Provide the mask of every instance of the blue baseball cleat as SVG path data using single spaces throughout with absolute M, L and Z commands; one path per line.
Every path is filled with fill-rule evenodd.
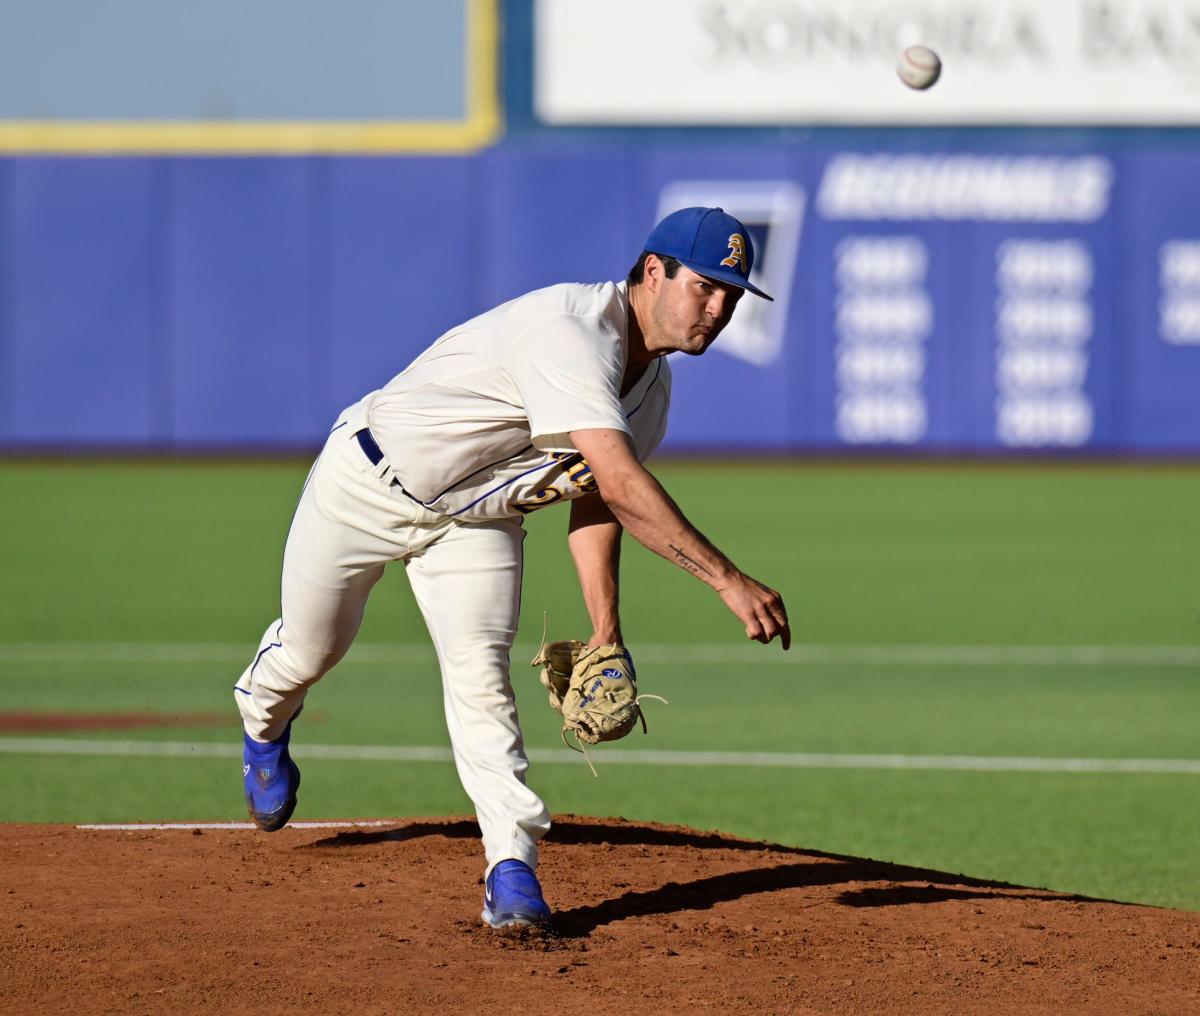
M 300 784 L 300 772 L 290 755 L 288 748 L 291 726 L 290 722 L 284 734 L 274 742 L 260 743 L 244 733 L 243 772 L 246 804 L 251 818 L 260 830 L 271 832 L 282 828 L 291 817 L 297 802 L 297 790 Z
M 488 875 L 485 886 L 484 907 L 480 919 L 492 928 L 531 927 L 551 929 L 551 912 L 543 897 L 540 885 L 532 869 L 524 862 L 514 859 L 507 859 L 496 864 Z

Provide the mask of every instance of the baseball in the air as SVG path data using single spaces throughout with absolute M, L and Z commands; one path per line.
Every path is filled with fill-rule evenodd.
M 917 45 L 905 49 L 897 66 L 897 73 L 903 83 L 913 89 L 922 90 L 930 88 L 939 78 L 942 67 L 941 60 L 933 50 L 925 46 Z

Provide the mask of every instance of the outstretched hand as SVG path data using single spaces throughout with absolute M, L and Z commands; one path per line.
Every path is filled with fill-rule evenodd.
M 790 648 L 791 634 L 785 606 L 779 592 L 764 585 L 744 573 L 739 573 L 731 583 L 718 591 L 726 606 L 744 623 L 747 637 L 767 645 L 778 635 L 785 651 Z

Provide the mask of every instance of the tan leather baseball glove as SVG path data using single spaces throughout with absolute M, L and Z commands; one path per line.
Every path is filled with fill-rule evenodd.
M 640 706 L 641 698 L 652 698 L 667 702 L 659 696 L 638 694 L 635 670 L 631 656 L 625 646 L 615 643 L 589 649 L 584 642 L 570 640 L 544 643 L 531 664 L 542 667 L 538 678 L 548 691 L 550 705 L 563 716 L 562 738 L 566 745 L 587 754 L 583 746 L 623 738 L 640 722 L 645 733 L 646 722 Z M 568 731 L 575 735 L 578 748 L 567 740 Z
M 629 652 L 621 644 L 613 643 L 582 651 L 576 658 L 561 710 L 564 722 L 564 731 L 573 731 L 579 740 L 592 744 L 621 739 L 631 732 L 640 719 L 645 732 L 645 721 L 639 708 L 635 669 Z
M 532 661 L 532 666 L 540 666 L 539 680 L 549 693 L 549 704 L 557 712 L 561 713 L 563 701 L 567 694 L 575 664 L 586 648 L 586 644 L 577 640 L 568 640 L 552 642 L 545 642 L 543 632 L 543 643 L 538 653 Z

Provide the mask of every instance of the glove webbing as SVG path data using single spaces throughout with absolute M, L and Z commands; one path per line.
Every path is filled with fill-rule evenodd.
M 573 746 L 567 738 L 568 727 L 564 726 L 560 731 L 560 737 L 566 747 L 583 755 L 594 778 L 598 778 L 598 774 L 584 746 L 584 742 L 580 739 L 578 731 L 574 731 L 576 742 Z M 644 713 L 639 705 L 643 699 L 652 699 L 657 700 L 665 704 L 669 704 L 668 700 L 657 694 L 644 693 L 637 696 L 633 703 L 638 707 L 638 718 L 642 726 L 644 735 L 649 733 Z
M 584 755 L 585 759 L 594 778 L 598 778 L 598 774 L 585 747 L 578 730 L 574 730 L 576 744 L 572 745 L 567 738 L 567 731 L 573 729 L 564 724 L 560 731 L 560 736 L 565 746 L 570 749 Z M 653 699 L 669 705 L 668 701 L 664 696 L 648 693 L 637 695 L 633 703 L 638 709 L 638 719 L 642 726 L 644 735 L 649 733 L 644 713 L 641 708 L 641 700 L 646 699 Z M 543 616 L 543 630 L 541 638 L 541 649 L 533 661 L 535 665 L 539 662 L 545 649 L 548 630 L 548 612 L 544 611 Z

